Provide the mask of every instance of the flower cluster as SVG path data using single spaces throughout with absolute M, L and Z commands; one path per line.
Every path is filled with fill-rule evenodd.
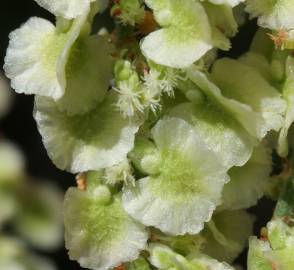
M 109 2 L 102 0 L 36 0 L 40 5 L 56 15 L 56 25 L 41 18 L 32 18 L 18 29 L 11 33 L 4 68 L 16 93 L 35 94 L 34 117 L 50 158 L 57 167 L 72 173 L 78 173 L 78 188 L 71 187 L 66 193 L 64 206 L 65 240 L 70 258 L 78 261 L 82 267 L 98 270 L 116 269 L 137 270 L 161 269 L 166 270 L 232 270 L 234 261 L 243 250 L 253 229 L 254 218 L 245 210 L 255 205 L 262 196 L 273 194 L 279 183 L 272 178 L 272 152 L 283 162 L 287 164 L 291 147 L 291 126 L 294 119 L 294 61 L 293 57 L 294 1 L 242 0 L 119 0 Z M 249 270 L 272 269 L 259 267 L 258 260 L 266 253 L 280 270 L 286 270 L 294 247 L 292 227 L 274 220 L 269 225 L 270 244 L 251 237 L 249 257 Z M 231 46 L 230 38 L 237 35 L 239 24 L 245 23 L 245 11 L 257 19 L 259 27 L 248 52 L 235 59 L 217 57 L 217 50 L 229 50 Z M 113 17 L 114 29 L 109 33 L 103 29 L 93 34 L 92 24 L 98 14 L 106 10 Z

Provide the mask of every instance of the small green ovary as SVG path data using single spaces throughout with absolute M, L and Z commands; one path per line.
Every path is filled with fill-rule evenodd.
M 120 235 L 125 231 L 128 218 L 117 199 L 114 199 L 110 204 L 104 205 L 100 203 L 96 200 L 92 198 L 87 198 L 81 202 L 81 206 L 80 209 L 84 209 L 81 214 L 80 219 L 84 224 L 85 233 L 85 237 L 89 243 L 94 243 L 98 246 L 106 246 L 114 240 L 117 240 Z
M 201 175 L 193 163 L 179 151 L 173 149 L 167 150 L 162 151 L 162 160 L 161 173 L 157 176 L 151 177 L 149 183 L 151 186 L 152 191 L 159 195 L 161 197 L 165 197 L 169 199 L 182 201 L 194 196 L 197 194 L 205 192 L 204 184 Z

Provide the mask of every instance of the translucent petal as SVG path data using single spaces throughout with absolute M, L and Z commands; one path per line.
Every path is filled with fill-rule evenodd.
M 272 130 L 278 131 L 282 126 L 284 121 L 283 118 L 286 108 L 286 104 L 277 89 L 272 86 L 258 73 L 254 69 L 235 60 L 224 58 L 215 62 L 213 66 L 212 73 L 213 78 L 215 79 L 218 85 L 222 90 L 223 95 L 230 99 L 236 100 L 248 106 L 256 113 L 261 115 L 264 123 L 260 128 L 266 132 Z
M 207 76 L 198 70 L 194 67 L 188 70 L 188 75 L 189 79 L 195 83 L 199 87 L 203 90 L 208 97 L 217 103 L 226 110 L 230 112 L 244 127 L 248 132 L 250 134 L 257 138 L 261 139 L 266 135 L 266 131 L 264 127 L 264 121 L 260 115 L 256 113 L 247 105 L 239 102 L 233 99 L 225 97 L 220 89 L 210 80 L 209 80 Z
M 185 258 L 185 257 L 175 252 L 168 247 L 161 244 L 153 244 L 149 246 L 150 256 L 150 260 L 152 264 L 156 267 L 160 269 L 181 270 L 189 270 L 196 269 L 203 270 L 207 269 L 222 270 L 232 270 L 234 269 L 225 263 L 221 263 L 214 259 L 204 254 L 197 252 L 191 254 Z
M 256 205 L 258 201 L 264 194 L 266 187 L 269 183 L 270 175 L 272 170 L 272 166 L 271 151 L 265 144 L 261 143 L 260 145 L 256 147 L 250 160 L 242 167 L 236 167 L 232 168 L 229 172 L 230 182 L 226 184 L 223 190 L 222 202 L 221 209 L 234 210 L 241 209 L 245 209 L 250 207 Z M 242 190 L 242 192 L 238 191 Z
M 110 80 L 112 77 L 112 69 L 113 67 L 111 57 L 110 55 L 112 48 L 108 41 L 106 36 L 90 36 L 76 41 L 73 48 L 66 66 L 66 78 L 67 84 L 65 92 L 62 98 L 58 100 L 58 106 L 60 110 L 65 111 L 70 115 L 86 113 L 95 107 L 97 103 L 103 100 L 110 84 Z
M 23 193 L 19 194 L 18 199 L 19 203 L 17 215 L 13 223 L 18 233 L 22 235 L 29 243 L 36 247 L 47 251 L 49 250 L 56 249 L 61 244 L 62 236 L 62 218 L 60 210 L 62 207 L 62 193 L 54 186 L 46 183 L 41 185 L 27 185 L 23 187 Z M 29 192 L 31 196 L 28 196 Z
M 96 0 L 35 0 L 40 6 L 46 9 L 55 15 L 63 17 L 67 19 L 72 19 L 82 15 L 89 7 L 91 3 L 95 1 Z M 98 2 L 100 6 L 100 9 L 103 9 L 106 5 L 106 1 L 104 0 L 99 0 Z
M 84 192 L 74 188 L 70 188 L 66 193 L 64 206 L 65 234 L 66 247 L 69 251 L 70 258 L 78 261 L 82 267 L 98 270 L 105 270 L 119 265 L 124 262 L 131 261 L 135 259 L 139 256 L 139 252 L 145 248 L 148 236 L 143 226 L 135 222 L 126 214 L 121 206 L 119 197 L 110 198 L 109 202 L 102 202 L 100 198 L 102 192 L 94 190 L 91 192 Z
M 190 66 L 194 62 L 202 57 L 208 50 L 212 48 L 211 41 L 211 32 L 208 18 L 201 4 L 192 0 L 185 1 L 177 0 L 173 1 L 169 0 L 160 1 L 156 0 L 147 0 L 146 3 L 153 10 L 156 20 L 163 28 L 152 33 L 142 40 L 141 45 L 141 49 L 144 55 L 156 63 L 172 67 L 182 68 Z
M 253 217 L 244 211 L 223 211 L 215 214 L 204 230 L 204 235 L 206 238 L 203 251 L 210 256 L 220 261 L 225 261 L 231 264 L 243 250 L 247 244 L 248 238 L 253 232 Z
M 232 116 L 221 107 L 213 102 L 207 101 L 200 104 L 194 105 L 191 103 L 185 103 L 177 106 L 169 112 L 171 117 L 178 117 L 185 120 L 190 124 L 194 126 L 196 131 L 209 149 L 215 152 L 225 167 L 230 168 L 233 166 L 241 166 L 245 164 L 251 156 L 253 150 L 254 142 L 253 138 L 247 132 Z
M 102 104 L 97 104 L 95 109 L 83 115 L 73 116 L 69 116 L 65 113 L 60 112 L 54 102 L 47 98 L 37 97 L 35 103 L 34 116 L 37 122 L 39 131 L 42 135 L 43 141 L 49 156 L 58 168 L 67 170 L 74 173 L 92 170 L 98 170 L 115 165 L 126 159 L 127 153 L 133 148 L 135 134 L 138 130 L 139 122 L 135 123 L 124 118 L 116 109 L 114 104 L 117 102 L 117 97 L 114 93 L 110 92 Z
M 209 221 L 212 214 L 219 202 L 221 190 L 224 184 L 228 179 L 223 166 L 218 163 L 218 159 L 213 152 L 209 150 L 196 132 L 194 128 L 183 120 L 175 118 L 168 118 L 158 122 L 152 131 L 153 139 L 161 154 L 161 160 L 160 173 L 155 174 L 139 180 L 135 188 L 127 187 L 123 193 L 123 203 L 124 207 L 129 214 L 144 224 L 149 226 L 153 226 L 167 233 L 175 235 L 181 235 L 187 233 L 198 233 L 203 227 L 205 222 Z
M 271 67 L 269 62 L 265 56 L 263 55 L 251 52 L 248 52 L 240 57 L 239 60 L 241 62 L 257 70 L 268 82 L 272 82 L 273 78 L 272 77 L 271 71 Z
M 288 155 L 288 141 L 287 139 L 288 131 L 294 120 L 294 66 L 294 61 L 292 57 L 288 57 L 286 64 L 286 79 L 284 85 L 282 89 L 283 93 L 283 96 L 287 103 L 287 108 L 285 118 L 285 122 L 280 132 L 278 142 L 278 152 L 280 156 L 285 157 Z
M 279 30 L 284 29 L 292 29 L 294 26 L 294 20 L 293 16 L 294 8 L 292 0 L 281 0 L 277 1 L 261 0 L 246 0 L 246 11 L 250 13 L 251 17 L 258 17 L 258 23 L 261 27 Z

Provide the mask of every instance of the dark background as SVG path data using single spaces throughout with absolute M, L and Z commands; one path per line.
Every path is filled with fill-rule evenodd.
M 14 94 L 14 103 L 9 113 L 4 119 L 0 120 L 0 130 L 1 134 L 18 145 L 27 157 L 27 170 L 29 174 L 37 178 L 52 179 L 64 191 L 70 186 L 75 184 L 74 176 L 59 170 L 55 167 L 49 159 L 43 146 L 32 115 L 33 105 L 33 96 L 18 95 Z M 16 1 L 10 0 L 2 0 L 0 10 L 0 56 L 1 70 L 3 65 L 3 60 L 8 43 L 8 34 L 13 30 L 17 28 L 23 23 L 27 21 L 29 17 L 36 16 L 48 19 L 54 22 L 54 17 L 48 12 L 40 7 L 32 0 L 20 0 Z M 247 50 L 254 34 L 256 30 L 256 22 L 253 21 L 241 28 L 239 33 L 233 40 L 233 46 L 230 52 L 222 52 L 220 56 L 225 56 L 236 57 Z M 44 254 L 53 259 L 57 265 L 59 270 L 65 270 L 70 269 L 72 270 L 81 269 L 78 264 L 69 260 L 66 251 L 62 246 L 57 252 Z M 261 227 L 269 218 L 272 212 L 273 204 L 266 200 L 262 200 L 258 207 L 251 210 L 258 213 L 259 217 L 255 230 L 257 234 Z M 238 261 L 244 265 L 246 257 L 245 252 Z M 105 21 L 108 26 L 110 21 Z

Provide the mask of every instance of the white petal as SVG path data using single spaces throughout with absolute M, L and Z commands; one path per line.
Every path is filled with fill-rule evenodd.
M 277 1 L 261 0 L 246 0 L 246 11 L 250 13 L 251 17 L 258 17 L 258 23 L 261 27 L 279 30 L 284 29 L 292 29 L 294 26 L 294 19 L 293 14 L 294 10 L 293 1 L 291 0 L 281 0 Z
M 58 168 L 67 170 L 74 173 L 91 170 L 98 170 L 115 165 L 124 160 L 127 154 L 134 147 L 134 138 L 138 128 L 138 123 L 134 123 L 125 118 L 116 110 L 115 105 L 118 97 L 113 93 L 109 93 L 105 100 L 102 104 L 97 104 L 96 108 L 84 115 L 70 116 L 59 111 L 56 104 L 51 100 L 47 98 L 41 97 L 36 98 L 34 116 L 37 122 L 39 131 L 42 135 L 43 141 L 49 156 Z
M 40 6 L 46 9 L 55 15 L 63 17 L 67 19 L 72 19 L 82 15 L 89 7 L 91 3 L 95 1 L 96 0 L 35 0 Z M 106 5 L 105 0 L 99 0 L 99 4 L 101 7 L 102 10 Z
M 257 204 L 258 200 L 263 196 L 267 185 L 269 181 L 272 168 L 271 151 L 265 144 L 261 143 L 255 150 L 250 160 L 242 167 L 238 167 L 232 168 L 229 172 L 230 178 L 231 178 L 230 182 L 225 185 L 223 192 L 223 202 L 220 208 L 225 209 L 231 210 L 244 209 L 248 208 Z M 238 191 L 242 190 L 242 192 Z
M 262 128 L 266 131 L 274 130 L 277 131 L 282 127 L 284 121 L 283 116 L 286 109 L 286 102 L 282 99 L 281 95 L 277 89 L 270 85 L 256 70 L 233 59 L 224 58 L 215 62 L 212 69 L 212 74 L 218 85 L 222 89 L 222 93 L 228 98 L 234 99 L 246 105 L 250 106 L 251 109 L 262 116 L 264 123 Z
M 204 103 L 195 105 L 188 103 L 181 104 L 173 108 L 170 113 L 170 116 L 183 119 L 195 127 L 195 130 L 206 144 L 209 149 L 215 152 L 221 162 L 225 167 L 230 168 L 233 166 L 242 166 L 247 162 L 251 155 L 253 150 L 254 142 L 253 138 L 247 132 L 234 118 L 233 116 L 215 103 L 206 100 Z
M 61 35 L 57 36 L 55 33 L 55 26 L 48 21 L 40 18 L 33 17 L 20 28 L 11 33 L 9 37 L 10 41 L 5 59 L 5 63 L 4 67 L 7 77 L 11 79 L 11 84 L 17 93 L 38 94 L 57 98 L 63 95 L 63 86 L 56 76 L 56 66 L 57 58 L 56 54 L 58 54 L 65 41 L 65 36 Z

